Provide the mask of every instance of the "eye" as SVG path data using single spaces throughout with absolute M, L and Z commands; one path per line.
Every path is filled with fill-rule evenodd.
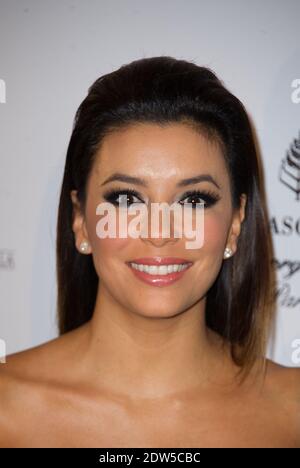
M 135 190 L 131 189 L 114 189 L 104 194 L 104 198 L 107 202 L 111 203 L 115 206 L 120 207 L 121 201 L 126 203 L 125 207 L 126 206 L 128 206 L 134 203 L 136 203 L 141 202 L 140 195 Z M 133 199 L 136 198 L 136 200 Z
M 220 196 L 212 192 L 208 191 L 187 191 L 189 192 L 185 192 L 184 197 L 179 203 L 184 205 L 186 203 L 182 203 L 183 200 L 188 199 L 188 203 L 192 203 L 192 207 L 193 209 L 201 206 L 203 206 L 199 204 L 204 202 L 204 207 L 207 208 L 213 206 L 220 198 Z
M 117 207 L 121 207 L 121 201 L 125 202 L 127 207 L 134 203 L 143 202 L 139 193 L 133 189 L 123 189 L 114 189 L 107 192 L 103 195 L 105 200 L 110 203 Z M 187 203 L 192 203 L 192 208 L 196 208 L 202 206 L 199 204 L 204 202 L 204 207 L 207 208 L 214 205 L 220 198 L 220 196 L 209 191 L 199 191 L 189 191 L 185 192 L 182 199 L 179 203 L 184 205 L 183 200 L 188 199 Z

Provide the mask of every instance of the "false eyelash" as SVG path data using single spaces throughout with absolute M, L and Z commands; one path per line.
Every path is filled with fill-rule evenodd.
M 117 201 L 118 196 L 120 195 L 129 193 L 130 194 L 141 200 L 140 194 L 136 191 L 135 190 L 130 188 L 126 189 L 122 188 L 117 188 L 110 190 L 103 195 L 106 201 L 115 205 L 116 206 L 120 205 L 119 204 Z
M 194 197 L 199 198 L 205 202 L 205 207 L 209 207 L 215 204 L 220 198 L 220 196 L 208 190 L 192 190 L 186 192 L 183 194 L 179 203 L 186 198 Z M 113 204 L 113 205 L 118 206 L 119 204 L 117 200 L 118 196 L 124 194 L 129 194 L 136 197 L 141 201 L 141 197 L 139 193 L 135 190 L 130 188 L 126 189 L 122 188 L 116 188 L 107 192 L 103 195 L 106 201 Z M 195 208 L 195 206 L 192 207 Z
M 208 190 L 192 190 L 184 193 L 182 197 L 181 201 L 185 199 L 185 198 L 189 198 L 193 197 L 195 198 L 199 198 L 205 202 L 205 206 L 208 207 L 213 206 L 220 198 L 220 196 Z M 195 206 L 192 207 L 195 208 Z

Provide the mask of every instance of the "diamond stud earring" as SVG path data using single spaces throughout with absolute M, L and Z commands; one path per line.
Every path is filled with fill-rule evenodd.
M 80 252 L 85 253 L 88 251 L 89 246 L 89 242 L 85 241 L 83 241 L 82 243 L 81 241 L 80 248 Z
M 224 253 L 224 257 L 222 258 L 226 258 L 225 259 L 230 257 L 231 256 L 233 252 L 232 251 L 229 247 L 226 247 Z

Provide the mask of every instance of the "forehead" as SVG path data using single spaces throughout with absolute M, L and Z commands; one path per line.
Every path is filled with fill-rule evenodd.
M 162 126 L 150 123 L 143 123 L 133 125 L 114 132 L 104 137 L 95 162 L 95 169 L 101 179 L 116 171 L 158 179 L 162 177 L 178 177 L 189 176 L 195 171 L 210 171 L 212 175 L 220 178 L 224 177 L 224 171 L 226 167 L 221 147 L 215 140 L 210 140 L 204 135 L 184 123 L 174 123 Z

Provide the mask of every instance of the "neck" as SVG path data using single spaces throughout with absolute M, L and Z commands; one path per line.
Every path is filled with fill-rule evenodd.
M 189 309 L 172 317 L 146 317 L 125 309 L 111 297 L 108 291 L 103 289 L 100 294 L 99 289 L 92 319 L 86 324 L 86 353 L 84 353 L 84 367 L 95 384 L 112 392 L 136 398 L 159 398 L 173 394 L 184 393 L 194 388 L 204 386 L 211 376 L 216 374 L 222 366 L 221 358 L 223 354 L 218 348 L 219 342 L 216 337 L 205 325 L 205 298 Z

